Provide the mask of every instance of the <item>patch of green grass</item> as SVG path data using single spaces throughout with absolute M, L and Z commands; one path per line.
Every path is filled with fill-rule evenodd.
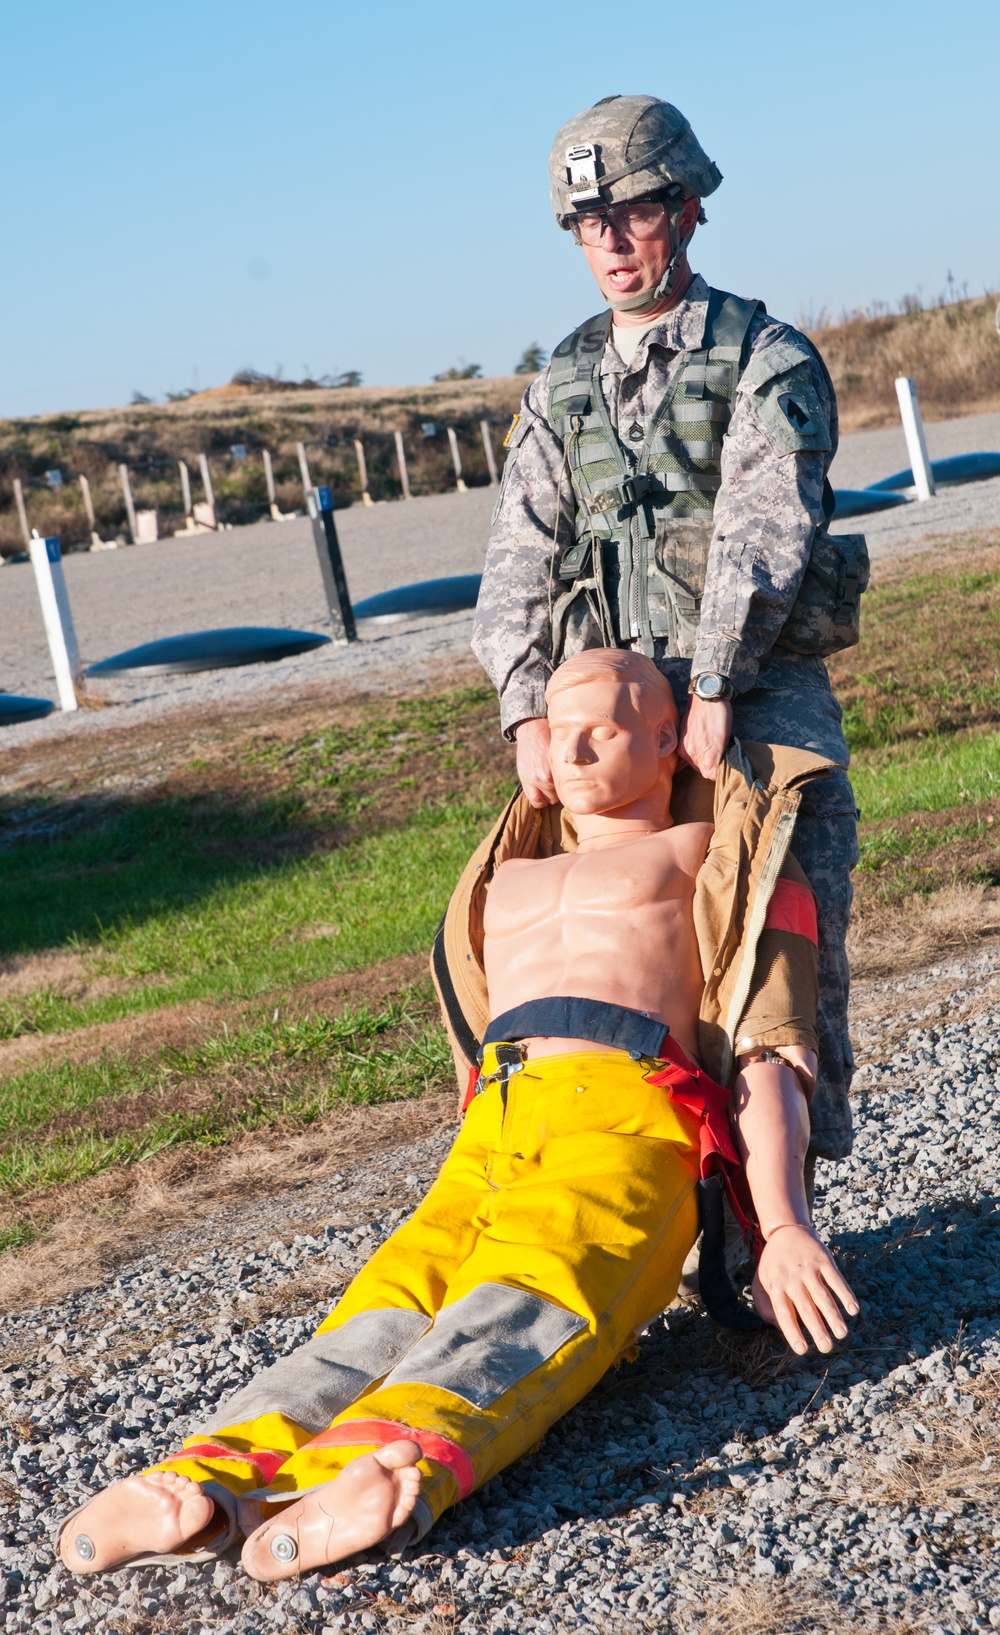
M 979 562 L 889 579 L 873 585 L 864 599 L 861 646 L 834 657 L 829 667 L 844 710 L 845 735 L 852 753 L 1000 721 L 1000 571 L 996 547 L 982 544 Z
M 461 869 L 496 813 L 492 802 L 423 809 L 410 822 L 328 852 L 299 858 L 234 881 L 217 882 L 187 905 L 168 904 L 133 921 L 125 915 L 86 951 L 93 975 L 110 974 L 134 984 L 126 990 L 79 1003 L 45 991 L 0 1002 L 0 1037 L 80 1027 L 187 1000 L 249 998 L 264 992 L 283 992 L 305 983 L 428 947 Z
M 352 816 L 376 803 L 374 785 L 390 783 L 405 787 L 413 781 L 401 775 L 408 761 L 432 747 L 440 770 L 469 769 L 469 757 L 461 735 L 472 714 L 495 708 L 495 694 L 483 687 L 467 687 L 443 694 L 398 701 L 377 712 L 368 712 L 361 721 L 349 726 L 337 723 L 292 743 L 264 743 L 245 755 L 246 764 L 281 776 L 292 788 L 306 790 L 312 798 L 322 792 L 326 809 L 341 817 Z
M 276 1013 L 219 1033 L 186 1051 L 165 1049 L 156 1056 L 136 1059 L 112 1052 L 85 1064 L 47 1063 L 11 1078 L 6 1082 L 0 1127 L 7 1137 L 0 1149 L 0 1193 L 15 1194 L 89 1177 L 110 1167 L 135 1164 L 179 1143 L 220 1144 L 242 1132 L 272 1127 L 282 1120 L 306 1125 L 326 1116 L 339 1101 L 363 1106 L 415 1096 L 448 1083 L 453 1068 L 445 1034 L 436 1018 L 429 988 L 422 984 L 375 1010 L 368 1006 L 349 1007 L 335 1017 L 282 1018 Z M 157 1114 L 154 1103 L 158 1092 L 174 1092 L 186 1080 L 207 1084 L 212 1092 L 209 1106 Z M 142 1097 L 153 1100 L 150 1116 L 130 1128 L 114 1129 L 124 1103 Z M 68 1113 L 90 1114 L 90 1128 L 52 1134 L 45 1131 L 50 1120 Z
M 852 758 L 851 777 L 859 809 L 866 821 L 885 821 L 920 811 L 941 811 L 968 803 L 991 799 L 1000 794 L 1000 735 L 991 730 L 958 737 L 942 734 L 886 747 L 861 751 Z

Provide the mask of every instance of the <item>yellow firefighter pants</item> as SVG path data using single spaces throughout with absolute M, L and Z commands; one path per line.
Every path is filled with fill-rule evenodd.
M 309 1343 L 271 1367 L 224 1405 L 203 1434 L 185 1441 L 185 1454 L 158 1465 L 239 1494 L 277 1501 L 332 1479 L 353 1458 L 409 1428 L 423 1437 L 421 1533 L 450 1505 L 529 1450 L 552 1424 L 584 1396 L 676 1292 L 682 1266 L 697 1233 L 698 1122 L 645 1080 L 643 1067 L 622 1053 L 592 1052 L 532 1060 L 503 1087 L 496 1082 L 474 1099 L 441 1173 L 414 1215 L 376 1251 Z M 495 1055 L 488 1048 L 484 1076 L 495 1070 Z

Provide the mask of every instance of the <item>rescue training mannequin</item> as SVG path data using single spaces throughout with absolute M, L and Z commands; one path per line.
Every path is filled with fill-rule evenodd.
M 670 688 L 650 661 L 634 653 L 595 650 L 566 661 L 548 684 L 555 789 L 577 828 L 575 852 L 501 863 L 490 886 L 485 925 L 485 961 L 492 1019 L 463 1126 L 434 1186 L 409 1221 L 377 1250 L 313 1338 L 220 1406 L 202 1431 L 160 1465 L 101 1492 L 63 1525 L 58 1550 L 66 1567 L 84 1574 L 154 1559 L 211 1560 L 243 1534 L 242 1564 L 258 1580 L 289 1578 L 383 1542 L 392 1550 L 422 1537 L 440 1513 L 526 1453 L 598 1380 L 672 1298 L 699 1225 L 695 1192 L 707 1151 L 736 1167 L 725 1110 L 728 1095 L 695 1066 L 703 979 L 693 904 L 714 831 L 709 823 L 671 824 L 670 801 L 678 721 Z M 741 1054 L 734 1099 L 735 1127 L 763 1244 L 753 1287 L 755 1305 L 801 1355 L 813 1341 L 826 1352 L 858 1309 L 853 1294 L 810 1225 L 801 1169 L 808 1139 L 807 1092 L 816 1057 L 786 1031 L 780 1050 Z

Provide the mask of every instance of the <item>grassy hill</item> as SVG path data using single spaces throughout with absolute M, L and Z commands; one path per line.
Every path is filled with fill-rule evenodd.
M 195 501 L 202 497 L 197 461 L 201 452 L 208 456 L 220 519 L 233 524 L 250 523 L 268 514 L 261 448 L 270 450 L 281 509 L 288 511 L 303 507 L 303 493 L 295 445 L 304 442 L 313 480 L 330 484 L 338 507 L 359 502 L 361 490 L 353 441 L 364 440 L 370 492 L 375 502 L 401 497 L 392 433 L 403 432 L 411 490 L 416 495 L 440 492 L 455 485 L 446 427 L 456 428 L 465 480 L 471 487 L 489 481 L 479 422 L 488 419 L 497 463 L 502 463 L 502 442 L 527 381 L 518 376 L 395 388 L 350 388 L 223 386 L 178 402 L 0 421 L 0 550 L 6 554 L 23 549 L 13 490 L 15 476 L 23 481 L 30 525 L 45 534 L 59 533 L 64 545 L 90 537 L 77 474 L 88 477 L 100 532 L 109 539 L 128 528 L 117 465 L 127 463 L 136 507 L 158 509 L 161 535 L 183 525 L 183 510 L 177 460 L 188 462 Z M 54 468 L 63 474 L 62 486 L 49 488 L 45 473 Z M 246 457 L 234 458 L 231 446 L 243 444 Z M 433 423 L 434 436 L 424 435 L 424 423 Z
M 261 448 L 270 449 L 283 510 L 301 507 L 303 500 L 295 443 L 305 442 L 313 480 L 330 483 L 338 506 L 357 502 L 361 493 L 352 440 L 364 438 L 372 496 L 377 502 L 401 496 L 392 437 L 397 428 L 403 435 L 414 494 L 441 492 L 454 484 L 445 427 L 456 428 L 467 483 L 474 485 L 489 480 L 478 422 L 490 421 L 496 453 L 527 380 L 518 376 L 407 387 L 326 389 L 264 382 L 215 388 L 181 402 L 0 421 L 0 553 L 22 549 L 12 479 L 25 483 L 29 523 L 44 533 L 59 533 L 65 545 L 88 539 L 88 529 L 77 475 L 88 476 L 102 535 L 113 538 L 127 527 L 117 466 L 128 463 L 137 506 L 158 509 L 162 534 L 183 523 L 177 460 L 184 458 L 191 468 L 196 498 L 200 496 L 196 458 L 208 455 L 221 518 L 230 523 L 247 523 L 267 514 Z M 836 382 L 844 431 L 894 424 L 898 420 L 893 378 L 904 373 L 916 378 L 925 420 L 943 419 L 1000 408 L 1000 346 L 994 324 L 994 296 L 896 315 L 857 317 L 813 333 Z M 48 487 L 46 471 L 61 471 L 62 487 Z M 234 458 L 231 446 L 243 444 L 247 457 Z M 426 422 L 433 422 L 435 435 L 424 435 Z
M 899 418 L 893 380 L 900 375 L 910 375 L 916 382 L 924 420 L 935 421 L 1000 409 L 1000 345 L 995 322 L 997 299 L 995 295 L 892 315 L 875 317 L 855 316 L 838 325 L 812 331 L 812 337 L 825 358 L 837 390 L 842 432 L 896 424 Z

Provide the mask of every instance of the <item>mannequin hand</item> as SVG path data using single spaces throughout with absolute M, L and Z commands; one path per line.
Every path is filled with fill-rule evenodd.
M 764 1320 L 779 1327 L 792 1350 L 803 1356 L 808 1350 L 808 1340 L 803 1333 L 803 1324 L 820 1352 L 831 1352 L 834 1339 L 843 1340 L 848 1332 L 841 1309 L 853 1318 L 859 1311 L 858 1302 L 828 1251 L 808 1227 L 788 1225 L 774 1231 L 763 1251 L 752 1285 L 754 1305 Z
M 682 731 L 679 746 L 681 755 L 707 779 L 714 780 L 718 766 L 722 760 L 732 732 L 732 705 L 727 701 L 706 701 L 692 695 Z
M 516 727 L 516 761 L 518 778 L 531 805 L 540 809 L 555 803 L 557 799 L 551 773 L 549 753 L 550 731 L 547 719 L 543 717 L 525 719 Z

